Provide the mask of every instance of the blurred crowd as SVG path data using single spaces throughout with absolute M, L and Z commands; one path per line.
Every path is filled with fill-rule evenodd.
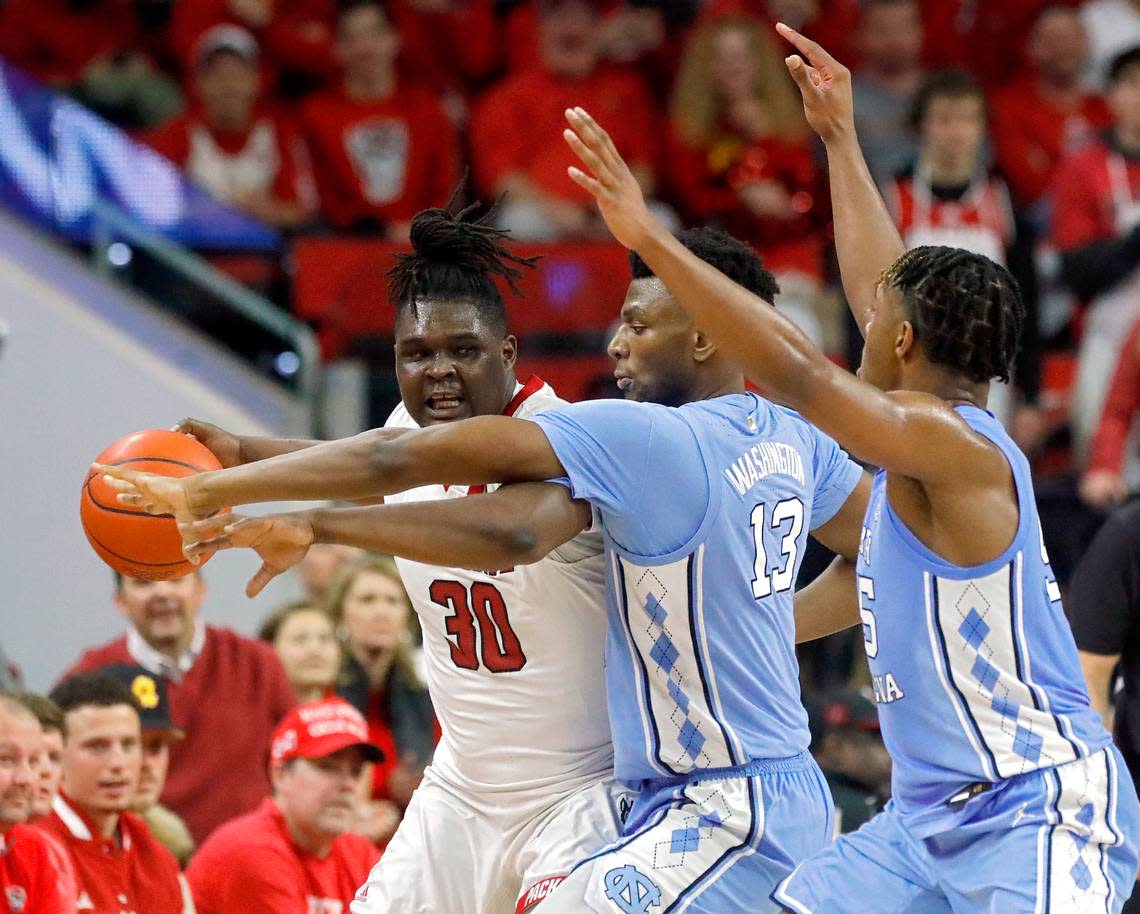
M 191 0 L 4 0 L 0 5 L 0 56 L 70 94 L 151 144 L 217 197 L 286 232 L 350 233 L 402 243 L 414 212 L 446 202 L 465 172 L 468 194 L 488 200 L 505 194 L 497 218 L 518 240 L 553 242 L 605 238 L 604 228 L 584 192 L 565 176 L 571 155 L 561 139 L 562 111 L 573 104 L 587 108 L 606 126 L 660 215 L 672 224 L 716 224 L 755 245 L 781 283 L 780 307 L 840 360 L 857 360 L 858 336 L 845 314 L 831 251 L 827 175 L 787 74 L 773 23 L 782 19 L 822 43 L 854 69 L 857 123 L 864 150 L 908 245 L 949 244 L 979 251 L 1009 266 L 1021 283 L 1032 315 L 1014 383 L 996 395 L 996 409 L 1023 448 L 1037 457 L 1060 435 L 1063 459 L 1085 472 L 1081 496 L 1097 509 L 1116 503 L 1140 481 L 1140 465 L 1127 441 L 1140 395 L 1140 279 L 1140 49 L 1140 3 L 1135 0 L 606 0 Z

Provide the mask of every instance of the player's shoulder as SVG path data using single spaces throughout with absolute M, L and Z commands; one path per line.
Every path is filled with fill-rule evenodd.
M 403 402 L 401 400 L 393 409 L 384 423 L 384 428 L 418 428 L 419 426 L 411 416 Z
M 532 376 L 523 386 L 517 394 L 515 402 L 509 404 L 506 413 L 517 418 L 526 418 L 544 412 L 569 406 L 569 402 L 560 397 L 555 391 L 551 385 L 537 376 Z

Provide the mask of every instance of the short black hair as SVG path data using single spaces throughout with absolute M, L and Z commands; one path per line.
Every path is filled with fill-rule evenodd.
M 396 264 L 386 274 L 389 280 L 388 295 L 398 314 L 414 308 L 420 298 L 471 303 L 503 333 L 507 332 L 506 307 L 493 277 L 504 279 L 514 294 L 520 294 L 515 281 L 523 275 L 519 267 L 533 267 L 539 257 L 517 257 L 502 243 L 509 233 L 492 225 L 495 206 L 485 209 L 478 202 L 458 210 L 455 202 L 462 188 L 462 184 L 447 206 L 420 211 L 412 221 L 410 235 L 413 252 L 396 254 Z
M 912 129 L 917 131 L 921 126 L 933 100 L 940 97 L 961 97 L 972 96 L 980 99 L 984 111 L 986 106 L 985 94 L 978 80 L 967 71 L 956 69 L 949 69 L 934 72 L 925 77 L 913 100 L 908 115 L 908 121 Z
M 105 672 L 96 671 L 73 674 L 58 684 L 48 696 L 58 706 L 66 722 L 66 715 L 71 711 L 84 706 L 107 707 L 126 705 L 141 713 L 138 702 L 131 690 L 125 683 Z M 66 726 L 63 731 L 66 737 Z
M 1017 283 L 1006 268 L 981 255 L 960 249 L 940 246 L 921 246 L 905 253 L 884 273 L 883 281 L 900 292 L 917 341 L 931 362 L 948 368 L 973 382 L 982 383 L 995 379 L 1008 382 L 1019 347 L 1025 309 Z
M 697 227 L 681 231 L 676 237 L 686 249 L 768 303 L 773 305 L 780 290 L 777 282 L 771 273 L 764 267 L 763 260 L 751 246 L 720 229 L 708 227 Z M 642 279 L 656 276 L 649 267 L 636 252 L 629 251 L 629 261 L 633 279 Z
M 1140 45 L 1135 45 L 1120 52 L 1111 59 L 1107 72 L 1107 83 L 1110 87 L 1117 82 L 1127 68 L 1140 63 Z

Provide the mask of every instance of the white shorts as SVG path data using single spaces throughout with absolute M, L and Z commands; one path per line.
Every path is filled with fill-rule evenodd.
M 469 797 L 442 781 L 429 766 L 397 832 L 350 906 L 351 914 L 521 914 L 534 908 L 579 862 L 618 838 L 622 828 L 622 814 L 633 798 L 631 792 L 607 778 L 553 801 L 530 798 L 514 803 L 509 794 Z

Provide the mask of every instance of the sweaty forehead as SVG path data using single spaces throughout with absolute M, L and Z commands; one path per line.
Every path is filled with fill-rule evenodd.
M 461 301 L 441 301 L 421 299 L 399 311 L 394 328 L 397 343 L 409 339 L 447 339 L 465 336 L 494 337 L 499 336 L 492 320 L 473 303 Z
M 687 322 L 688 318 L 686 313 L 677 302 L 660 279 L 656 277 L 634 279 L 629 285 L 622 310 L 623 317 L 627 318 L 636 316 L 644 320 L 662 323 L 677 321 Z

